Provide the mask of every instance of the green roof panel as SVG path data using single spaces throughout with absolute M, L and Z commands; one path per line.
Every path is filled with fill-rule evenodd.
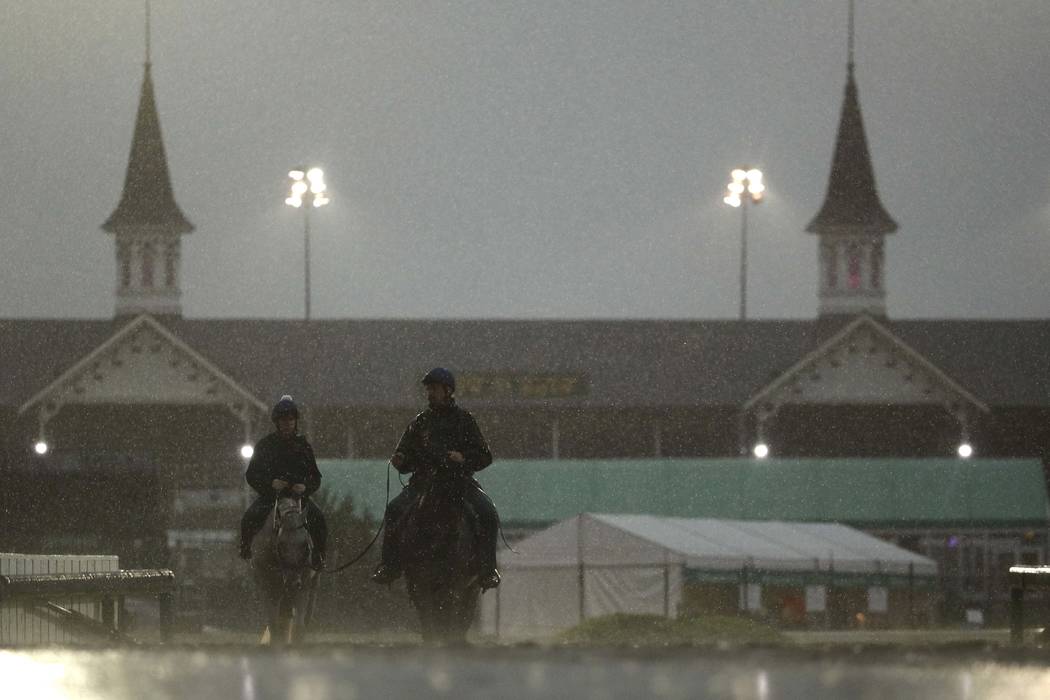
M 584 512 L 789 521 L 840 522 L 869 527 L 1016 527 L 1047 523 L 1048 501 L 1042 465 L 1038 459 L 631 459 L 623 460 L 499 460 L 477 477 L 496 503 L 505 524 L 548 524 Z M 322 491 L 337 498 L 351 496 L 358 507 L 376 517 L 382 515 L 386 494 L 387 465 L 377 460 L 322 460 L 318 463 L 324 476 Z M 391 497 L 401 489 L 395 473 L 391 471 Z

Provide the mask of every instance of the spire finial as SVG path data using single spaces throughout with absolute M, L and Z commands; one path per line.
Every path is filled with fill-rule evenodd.
M 147 66 L 151 63 L 151 35 L 150 20 L 150 0 L 145 0 L 145 62 Z
M 855 16 L 854 0 L 849 0 L 848 5 L 848 70 L 852 76 L 854 62 L 854 14 Z

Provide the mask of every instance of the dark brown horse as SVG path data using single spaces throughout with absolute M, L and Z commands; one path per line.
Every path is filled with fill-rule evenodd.
M 400 555 L 404 568 L 409 596 L 419 615 L 423 642 L 430 644 L 465 645 L 467 632 L 473 622 L 479 593 L 474 519 L 465 502 L 464 494 L 471 482 L 465 477 L 442 474 L 431 479 L 411 506 L 406 510 L 401 528 Z

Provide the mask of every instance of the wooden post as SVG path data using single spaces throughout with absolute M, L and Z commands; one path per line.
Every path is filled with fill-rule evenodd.
M 501 617 L 501 604 L 500 587 L 497 586 L 495 592 L 495 637 L 498 641 L 500 637 Z
M 551 429 L 551 458 L 555 460 L 560 459 L 560 428 L 558 418 L 556 417 L 552 420 Z
M 118 627 L 116 615 L 116 608 L 113 596 L 109 595 L 104 595 L 101 599 L 101 622 L 113 631 L 118 631 Z
M 160 630 L 161 640 L 166 643 L 170 642 L 172 638 L 174 623 L 174 593 L 170 591 L 159 594 L 158 598 Z
M 916 626 L 914 603 L 914 562 L 909 562 L 908 571 L 908 623 L 910 628 L 915 628 Z
M 664 618 L 670 618 L 670 565 L 667 559 L 667 553 L 665 550 L 665 561 L 663 574 L 664 580 Z
M 834 570 L 834 561 L 833 556 L 829 551 L 828 566 L 827 584 L 825 596 L 825 614 L 824 625 L 825 629 L 831 629 L 833 626 L 833 620 L 832 605 L 834 597 L 833 594 L 835 577 Z
M 583 557 L 583 514 L 578 514 L 577 527 L 577 536 L 578 574 L 578 610 L 579 622 L 582 623 L 585 618 L 585 573 Z
M 1024 588 L 1018 584 L 1011 587 L 1009 616 L 1010 620 L 1010 640 L 1012 645 L 1017 646 L 1023 644 L 1023 620 L 1024 610 L 1023 606 Z

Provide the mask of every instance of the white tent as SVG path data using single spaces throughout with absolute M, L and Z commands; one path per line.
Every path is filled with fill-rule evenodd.
M 685 580 L 702 577 L 733 581 L 749 572 L 755 577 L 816 575 L 822 578 L 870 576 L 875 580 L 929 578 L 937 574 L 936 562 L 841 524 L 677 518 L 636 515 L 579 514 L 525 539 L 515 545 L 518 555 L 504 550 L 499 557 L 504 579 L 496 594 L 488 593 L 482 599 L 480 629 L 484 633 L 515 637 L 545 636 L 578 624 L 582 619 L 620 612 L 675 616 Z M 750 608 L 745 598 L 752 593 L 743 591 L 741 604 Z

